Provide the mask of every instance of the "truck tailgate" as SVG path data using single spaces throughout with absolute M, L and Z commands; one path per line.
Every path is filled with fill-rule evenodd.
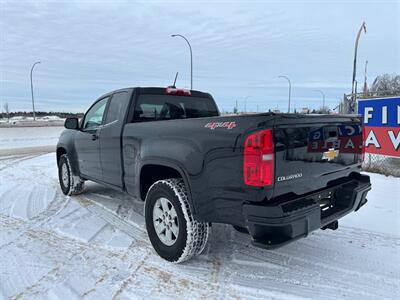
M 354 117 L 338 116 L 300 116 L 298 117 L 277 119 L 274 126 L 275 152 L 275 179 L 274 196 L 293 194 L 293 196 L 303 194 L 324 188 L 338 179 L 346 177 L 352 172 L 359 169 L 362 157 L 362 132 L 359 119 Z

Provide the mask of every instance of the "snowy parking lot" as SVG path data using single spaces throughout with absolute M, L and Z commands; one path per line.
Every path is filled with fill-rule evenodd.
M 162 298 L 187 299 L 294 299 L 302 298 L 325 299 L 400 299 L 400 180 L 371 173 L 373 188 L 368 197 L 369 202 L 358 212 L 347 216 L 339 222 L 339 230 L 316 231 L 306 238 L 272 251 L 252 247 L 249 236 L 235 231 L 230 226 L 213 224 L 212 234 L 205 252 L 197 258 L 180 265 L 168 263 L 157 256 L 147 237 L 142 214 L 142 203 L 128 196 L 93 183 L 88 183 L 84 194 L 72 197 L 64 196 L 58 185 L 55 153 L 44 153 L 38 148 L 28 154 L 3 154 L 0 158 L 0 299 L 158 299 Z M 0 149 L 49 145 L 44 133 L 49 129 L 44 127 L 36 140 L 30 135 L 33 145 L 28 140 L 7 144 L 5 130 L 0 131 Z M 38 142 L 41 135 L 46 143 Z

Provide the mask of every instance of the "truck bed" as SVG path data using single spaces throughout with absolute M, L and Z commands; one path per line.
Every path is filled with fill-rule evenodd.
M 361 155 L 359 121 L 358 117 L 350 116 L 316 115 L 301 115 L 264 113 L 258 114 L 239 115 L 126 124 L 123 133 L 123 140 L 125 179 L 128 191 L 135 192 L 134 182 L 138 181 L 137 175 L 142 165 L 158 161 L 182 170 L 187 179 L 192 197 L 193 208 L 199 220 L 243 225 L 242 204 L 248 202 L 268 202 L 297 197 L 327 187 L 339 178 L 343 180 L 350 179 L 351 174 L 360 170 Z M 243 153 L 245 138 L 249 133 L 270 127 L 274 132 L 275 150 L 275 182 L 271 187 L 248 187 L 243 180 Z M 330 141 L 346 142 L 350 138 L 354 141 L 354 149 L 339 150 L 338 156 L 330 160 L 323 159 L 324 152 L 328 152 L 332 145 Z M 347 127 L 356 130 L 349 138 L 342 130 Z M 318 140 L 312 134 L 316 132 L 321 132 L 328 137 L 320 136 Z

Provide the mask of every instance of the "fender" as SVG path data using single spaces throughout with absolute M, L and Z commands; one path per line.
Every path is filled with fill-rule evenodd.
M 80 175 L 80 171 L 79 166 L 77 155 L 74 143 L 75 133 L 75 131 L 71 130 L 65 130 L 61 135 L 57 144 L 56 151 L 58 151 L 61 147 L 65 150 L 69 157 L 69 159 L 71 166 L 72 172 L 76 175 Z
M 146 166 L 147 165 L 158 165 L 171 168 L 176 170 L 180 175 L 184 181 L 188 194 L 189 204 L 194 215 L 196 214 L 195 207 L 193 204 L 191 189 L 191 187 L 189 177 L 185 169 L 181 163 L 180 162 L 164 158 L 154 157 L 150 158 L 142 159 L 139 168 L 139 174 L 141 174 L 142 170 L 142 168 Z M 137 176 L 137 187 L 140 187 L 140 176 Z M 138 188 L 137 193 L 140 199 L 140 188 Z

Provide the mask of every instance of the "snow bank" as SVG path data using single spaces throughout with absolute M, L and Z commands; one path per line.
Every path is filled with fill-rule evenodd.
M 339 222 L 339 226 L 341 225 L 364 229 L 373 232 L 379 232 L 394 236 L 400 237 L 400 178 L 372 173 L 364 173 L 371 177 L 372 189 L 367 195 L 368 203 L 355 213 L 347 215 Z
M 26 127 L 4 128 L 0 128 L 0 150 L 11 149 L 25 148 L 29 147 L 48 146 L 55 146 L 61 133 L 64 129 L 64 127 L 59 126 L 57 127 Z

